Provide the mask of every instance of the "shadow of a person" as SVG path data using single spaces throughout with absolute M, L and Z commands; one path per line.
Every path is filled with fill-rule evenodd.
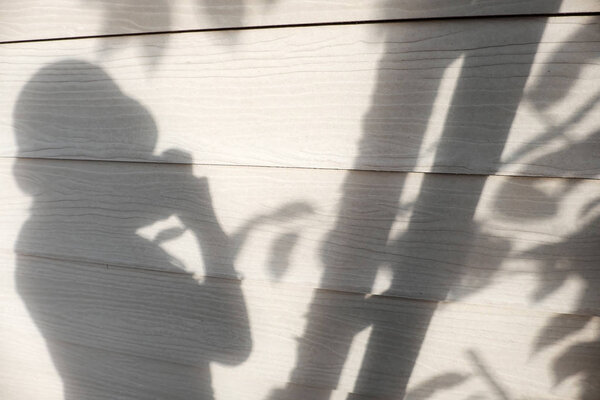
M 67 60 L 45 66 L 24 86 L 14 110 L 15 132 L 20 154 L 13 168 L 17 182 L 33 199 L 28 220 L 23 224 L 15 250 L 18 255 L 16 278 L 18 291 L 46 342 L 54 364 L 63 381 L 65 399 L 213 399 L 209 362 L 240 364 L 250 355 L 251 343 L 248 316 L 239 280 L 214 278 L 218 276 L 236 277 L 231 240 L 222 229 L 214 212 L 206 178 L 195 177 L 188 165 L 159 164 L 160 156 L 152 156 L 157 138 L 157 130 L 152 117 L 140 103 L 124 94 L 101 68 L 83 61 Z M 201 284 L 156 241 L 145 239 L 136 232 L 141 228 L 174 215 L 195 237 L 201 250 L 207 278 Z M 43 159 L 51 149 L 60 149 L 61 154 L 89 160 L 55 160 Z M 155 159 L 158 163 L 133 163 L 90 160 L 122 160 L 126 158 Z

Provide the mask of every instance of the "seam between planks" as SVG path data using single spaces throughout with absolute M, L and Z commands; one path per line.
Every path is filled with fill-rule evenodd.
M 395 295 L 374 294 L 370 293 L 349 290 L 326 288 L 321 288 L 313 286 L 283 282 L 277 284 L 284 287 L 292 287 L 316 292 L 333 293 L 333 294 L 363 296 L 366 298 L 375 298 L 442 305 L 455 304 L 469 306 L 486 307 L 494 309 L 526 311 L 551 315 L 565 315 L 579 317 L 600 317 L 598 313 L 574 311 L 572 312 L 560 312 L 545 308 L 538 309 L 520 306 L 514 306 L 503 304 L 494 304 L 475 302 L 447 300 L 436 300 L 414 297 Z M 192 274 L 187 272 L 168 271 L 145 267 L 111 263 L 103 263 L 68 257 L 55 257 L 24 253 L 24 252 L 13 251 L 14 255 L 41 260 L 49 260 L 70 263 L 82 263 L 92 267 L 109 270 L 112 269 L 133 272 L 164 274 L 173 276 L 190 275 L 215 279 L 237 283 L 249 282 L 250 284 L 263 285 L 269 285 L 271 282 L 254 279 L 239 279 L 221 276 Z
M 593 12 L 546 13 L 520 14 L 510 14 L 502 15 L 492 14 L 460 16 L 434 17 L 403 18 L 389 19 L 377 19 L 346 21 L 323 22 L 288 24 L 255 25 L 247 26 L 188 29 L 160 31 L 136 32 L 111 34 L 89 35 L 28 39 L 0 41 L 0 45 L 31 43 L 55 41 L 124 37 L 175 34 L 231 31 L 262 30 L 289 28 L 304 28 L 328 26 L 379 24 L 404 23 L 417 22 L 442 21 L 455 21 L 489 19 L 530 18 L 549 18 L 599 16 L 600 12 L 591 11 Z
M 109 163 L 154 165 L 175 166 L 185 166 L 190 165 L 202 167 L 235 168 L 278 169 L 303 170 L 326 171 L 353 172 L 378 173 L 401 174 L 413 174 L 476 177 L 504 177 L 513 178 L 546 179 L 577 180 L 599 181 L 600 177 L 587 177 L 571 176 L 524 174 L 511 173 L 499 171 L 495 173 L 463 173 L 457 172 L 406 170 L 376 169 L 346 168 L 325 167 L 291 166 L 248 164 L 205 163 L 197 162 L 189 163 L 148 161 L 142 160 L 112 160 L 81 158 L 28 157 L 20 157 L 0 156 L 0 162 L 9 162 L 9 160 L 17 160 L 69 162 Z

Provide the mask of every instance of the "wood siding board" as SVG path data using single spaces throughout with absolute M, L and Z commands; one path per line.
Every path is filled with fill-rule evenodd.
M 470 353 L 490 364 L 497 383 L 517 393 L 543 399 L 576 398 L 576 385 L 552 388 L 552 377 L 543 366 L 552 363 L 557 354 L 593 332 L 591 325 L 560 345 L 552 352 L 531 350 L 536 338 L 553 315 L 537 311 L 457 304 L 436 305 L 428 302 L 376 296 L 366 300 L 363 295 L 325 291 L 313 296 L 308 317 L 323 322 L 325 337 L 304 336 L 299 343 L 296 338 L 312 291 L 288 285 L 269 285 L 247 282 L 242 287 L 247 306 L 239 295 L 230 298 L 234 310 L 248 307 L 254 354 L 236 369 L 221 372 L 231 379 L 249 372 L 260 382 L 284 387 L 292 359 L 285 355 L 297 345 L 315 357 L 290 375 L 290 382 L 328 391 L 334 389 L 333 365 L 340 363 L 350 379 L 339 383 L 336 390 L 351 392 L 359 370 L 370 367 L 352 356 L 347 360 L 335 354 L 335 341 L 346 339 L 326 336 L 341 330 L 356 333 L 370 325 L 379 340 L 377 353 L 369 355 L 382 361 L 381 366 L 388 370 L 378 386 L 360 394 L 382 398 L 393 398 L 394 380 L 386 377 L 406 374 L 404 360 L 418 357 L 412 383 L 416 396 L 428 392 L 426 382 L 437 376 L 464 376 L 450 396 L 457 399 L 474 392 L 490 393 L 489 382 L 479 376 Z M 28 257 L 17 257 L 16 288 L 57 360 L 57 367 L 66 379 L 66 390 L 75 395 L 82 390 L 89 390 L 91 395 L 110 391 L 135 398 L 143 392 L 171 390 L 170 398 L 182 398 L 210 386 L 211 376 L 202 372 L 222 349 L 232 352 L 230 345 L 219 345 L 230 337 L 246 338 L 247 334 L 243 314 L 215 312 L 226 291 L 237 292 L 239 285 L 225 281 L 196 283 L 186 277 L 125 269 L 109 269 L 68 262 L 44 260 Z M 7 338 L 14 334 L 11 352 L 21 348 L 25 354 L 28 342 L 18 338 L 30 329 L 12 313 L 1 321 L 8 328 L 1 331 Z M 2 269 L 3 304 L 18 308 L 18 299 L 12 295 L 12 267 Z M 565 337 L 580 326 L 576 316 L 564 317 L 554 331 L 555 337 Z M 434 316 L 426 331 L 416 321 L 433 312 Z M 261 385 L 248 386 L 248 398 L 257 398 Z M 585 363 L 594 358 L 591 353 L 569 362 Z M 367 344 L 361 336 L 351 354 Z M 228 330 L 227 335 L 210 335 L 220 330 Z M 540 340 L 556 345 L 551 337 Z M 203 300 L 196 304 L 190 297 Z M 221 293 L 212 300 L 212 293 Z M 214 322 L 216 330 L 208 329 Z
M 4 249 L 26 254 L 156 270 L 268 282 L 281 281 L 303 286 L 442 301 L 451 300 L 534 307 L 557 311 L 599 315 L 597 291 L 588 289 L 581 298 L 582 283 L 589 288 L 598 285 L 597 208 L 593 207 L 600 195 L 600 182 L 594 180 L 376 172 L 213 166 L 189 168 L 185 165 L 22 159 L 13 162 L 2 160 L 5 211 L 0 220 Z M 30 205 L 21 189 L 33 194 Z M 414 205 L 420 195 L 421 205 Z
M 465 21 L 385 24 L 384 34 L 377 34 L 370 25 L 336 26 L 242 32 L 234 45 L 219 33 L 168 35 L 147 45 L 128 38 L 6 45 L 0 49 L 4 61 L 0 73 L 11 78 L 1 81 L 4 97 L 0 106 L 0 121 L 8 133 L 0 139 L 1 156 L 101 159 L 137 161 L 480 174 L 521 175 L 595 178 L 599 177 L 598 146 L 598 86 L 600 71 L 595 55 L 600 54 L 597 17 L 568 17 L 562 18 L 517 18 L 509 20 Z
M 0 354 L 0 398 L 59 400 L 121 398 L 291 400 L 302 398 L 336 400 L 511 399 L 572 400 L 597 398 L 600 313 L 600 219 L 599 16 L 563 16 L 559 14 L 600 13 L 596 0 L 493 0 L 445 2 L 368 0 L 315 4 L 289 1 L 201 2 L 91 2 L 27 0 L 0 5 L 0 14 L 10 17 L 0 28 L 0 42 L 166 31 L 295 24 L 289 27 L 0 44 L 0 130 L 0 265 Z M 434 18 L 429 21 L 331 25 L 338 22 Z M 452 19 L 452 17 L 515 16 L 510 18 Z

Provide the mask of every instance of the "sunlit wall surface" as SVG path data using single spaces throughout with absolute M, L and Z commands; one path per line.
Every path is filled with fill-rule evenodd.
M 600 396 L 600 19 L 600 2 L 589 0 L 436 1 L 384 0 L 315 3 L 286 0 L 188 1 L 28 1 L 0 3 L 0 115 L 1 243 L 0 398 L 7 399 L 395 400 L 400 399 L 598 400 Z

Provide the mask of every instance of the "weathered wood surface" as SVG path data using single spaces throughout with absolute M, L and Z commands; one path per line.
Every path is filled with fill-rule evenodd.
M 465 20 L 231 31 L 6 44 L 0 45 L 0 129 L 0 202 L 0 305 L 0 398 L 12 399 L 201 398 L 267 400 L 384 400 L 409 399 L 598 399 L 598 373 L 600 181 L 599 19 L 591 17 L 522 18 Z M 174 30 L 387 19 L 600 11 L 600 2 L 586 0 L 552 1 L 371 1 L 315 4 L 289 1 L 208 2 L 77 2 L 62 0 L 49 4 L 29 0 L 0 5 L 8 22 L 0 26 L 0 41 Z M 542 179 L 498 175 L 537 175 Z
M 223 32 L 172 35 L 167 45 L 157 36 L 149 46 L 118 38 L 4 45 L 0 49 L 2 59 L 1 76 L 0 122 L 5 132 L 0 139 L 0 153 L 5 156 L 136 160 L 143 161 L 434 172 L 581 177 L 597 178 L 600 174 L 599 69 L 597 57 L 600 52 L 599 19 L 592 17 L 563 17 L 389 24 L 375 28 L 367 25 L 243 31 L 234 44 Z M 89 64 L 65 59 L 79 59 L 101 64 L 103 71 Z M 191 155 L 167 149 L 185 149 Z
M 598 233 L 600 182 L 593 180 L 467 176 L 437 174 L 328 171 L 293 169 L 133 163 L 21 159 L 0 161 L 3 212 L 0 216 L 1 247 L 25 254 L 139 268 L 268 282 L 280 281 L 303 286 L 433 300 L 450 300 L 489 304 L 499 304 L 600 315 L 598 287 L 600 283 Z
M 572 354 L 568 351 L 593 336 L 593 325 L 600 323 L 595 317 L 583 328 L 578 316 L 563 316 L 549 337 L 544 329 L 557 315 L 520 309 L 456 304 L 444 304 L 376 296 L 366 299 L 362 295 L 323 291 L 305 314 L 313 291 L 284 284 L 264 284 L 245 282 L 242 287 L 245 304 L 240 302 L 239 285 L 234 281 L 216 279 L 197 283 L 191 276 L 149 272 L 19 256 L 15 260 L 3 253 L 3 268 L 0 274 L 2 304 L 8 311 L 0 323 L 4 359 L 20 362 L 0 364 L 0 380 L 3 388 L 33 393 L 48 392 L 44 398 L 57 399 L 60 395 L 44 376 L 55 374 L 48 368 L 36 367 L 40 339 L 16 294 L 23 299 L 54 356 L 58 371 L 65 374 L 65 392 L 105 399 L 108 392 L 119 398 L 143 398 L 144 393 L 175 398 L 194 398 L 212 382 L 217 399 L 236 399 L 242 389 L 248 399 L 265 399 L 271 390 L 279 388 L 271 398 L 277 398 L 288 381 L 302 385 L 307 378 L 312 389 L 330 390 L 330 372 L 343 364 L 343 372 L 337 388 L 338 392 L 355 391 L 354 383 L 361 369 L 370 368 L 360 362 L 372 331 L 384 354 L 373 353 L 387 370 L 369 394 L 381 399 L 394 399 L 394 379 L 403 376 L 406 360 L 418 356 L 409 387 L 409 398 L 422 399 L 434 393 L 449 399 L 464 399 L 470 395 L 493 396 L 498 387 L 513 398 L 577 399 L 577 385 L 557 383 L 565 370 L 581 368 L 595 361 L 593 352 Z M 335 346 L 328 349 L 326 342 L 337 338 L 307 337 L 298 342 L 297 337 L 302 333 L 305 317 L 323 320 L 326 332 L 356 332 L 348 359 L 333 353 Z M 297 344 L 311 347 L 314 358 L 327 357 L 328 364 L 305 365 L 291 375 Z M 41 385 L 18 386 L 20 372 L 31 368 Z M 426 333 L 416 321 L 435 311 Z M 246 326 L 243 308 L 247 308 L 251 339 Z M 240 365 L 234 368 L 218 365 L 224 361 Z M 209 362 L 215 362 L 211 374 L 205 373 Z
M 50 3 L 38 0 L 25 0 L 17 2 L 4 2 L 0 9 L 3 21 L 0 31 L 0 41 L 8 41 L 164 31 L 292 24 L 303 24 L 392 19 L 425 18 L 489 15 L 552 14 L 587 12 L 599 12 L 600 7 L 595 0 L 566 0 L 560 1 L 538 0 L 488 0 L 480 1 L 462 0 L 447 2 L 436 0 L 362 0 L 313 3 L 288 0 L 245 0 L 223 2 L 182 0 L 154 0 L 141 2 L 133 0 L 116 1 L 106 0 L 98 1 L 54 0 Z

